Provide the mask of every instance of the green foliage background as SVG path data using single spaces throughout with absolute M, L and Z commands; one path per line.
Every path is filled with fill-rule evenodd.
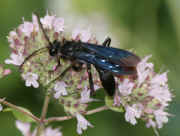
M 170 106 L 169 112 L 173 114 L 174 116 L 170 118 L 169 123 L 164 126 L 160 131 L 161 136 L 178 136 L 180 132 L 178 123 L 180 122 L 180 107 L 179 109 L 180 101 L 180 86 L 179 82 L 180 72 L 180 31 L 180 19 L 179 10 L 180 0 L 153 0 L 149 1 L 145 0 L 135 0 L 137 1 L 129 0 L 91 0 L 87 1 L 83 0 L 72 0 L 73 8 L 81 14 L 86 14 L 94 12 L 102 12 L 111 22 L 110 26 L 115 33 L 125 41 L 123 44 L 123 48 L 133 48 L 141 56 L 152 54 L 153 56 L 151 60 L 155 63 L 155 68 L 157 71 L 169 71 L 169 87 L 172 89 L 175 96 L 173 101 Z M 31 20 L 31 15 L 33 11 L 36 11 L 42 15 L 44 15 L 47 9 L 45 5 L 46 0 L 25 0 L 0 0 L 0 7 L 0 63 L 2 63 L 10 54 L 6 37 L 11 30 L 19 25 L 22 21 L 22 17 L 25 17 L 25 20 Z M 138 120 L 138 125 L 134 126 L 131 125 L 124 120 L 124 115 L 110 111 L 105 112 L 99 113 L 87 117 L 90 122 L 96 127 L 90 128 L 82 135 L 87 136 L 96 136 L 100 135 L 105 136 L 131 136 L 129 135 L 138 136 L 150 136 L 154 135 L 152 129 L 147 129 L 144 123 Z M 18 105 L 23 106 L 29 109 L 38 116 L 40 113 L 43 101 L 43 94 L 40 90 L 24 87 L 24 83 L 20 78 L 18 70 L 12 67 L 14 73 L 0 81 L 0 97 L 6 97 L 8 101 Z M 20 132 L 15 127 L 14 118 L 11 113 L 0 113 L 0 135 L 5 136 L 20 136 Z M 53 126 L 62 126 L 62 130 L 65 136 L 76 136 L 76 122 L 74 119 L 69 121 L 61 122 L 53 124 Z M 62 108 L 57 106 L 54 101 L 50 103 L 50 111 L 47 115 L 64 115 Z M 119 32 L 119 28 L 123 28 L 124 31 Z

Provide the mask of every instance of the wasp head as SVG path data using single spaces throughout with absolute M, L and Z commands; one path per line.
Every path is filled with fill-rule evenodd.
M 49 54 L 52 56 L 56 56 L 60 50 L 61 46 L 61 43 L 59 41 L 55 40 L 49 47 Z

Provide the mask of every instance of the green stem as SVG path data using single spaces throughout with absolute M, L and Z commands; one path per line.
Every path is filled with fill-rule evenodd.
M 44 128 L 44 121 L 47 113 L 49 101 L 50 101 L 50 96 L 48 93 L 45 98 L 42 111 L 40 119 L 41 122 L 38 124 L 36 136 L 40 136 L 42 131 Z
M 45 120 L 44 122 L 51 123 L 49 122 L 58 121 L 63 121 L 68 120 L 74 118 L 73 116 L 64 116 L 62 117 L 51 117 Z M 95 109 L 87 111 L 87 112 L 83 114 L 85 115 L 89 115 L 99 112 L 110 109 L 106 106 L 101 106 L 103 107 L 99 107 Z
M 11 108 L 16 110 L 30 117 L 36 121 L 38 123 L 42 122 L 41 121 L 40 119 L 31 113 L 24 110 L 18 106 L 17 106 L 6 101 L 5 98 L 0 98 L 0 103 L 1 103 L 9 107 L 11 107 Z

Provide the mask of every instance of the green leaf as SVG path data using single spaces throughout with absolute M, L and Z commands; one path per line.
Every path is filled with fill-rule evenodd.
M 12 113 L 15 117 L 16 119 L 21 121 L 24 122 L 35 122 L 35 120 L 25 114 L 21 112 L 16 110 L 17 109 L 11 108 L 7 108 L 2 111 L 4 112 L 12 112 Z M 19 108 L 26 112 L 30 114 L 32 114 L 29 110 L 23 107 L 18 106 L 18 108 Z
M 107 107 L 113 111 L 118 112 L 124 112 L 124 110 L 122 106 L 119 106 L 119 107 L 112 105 L 114 104 L 114 100 L 113 97 L 107 96 L 105 98 L 105 102 L 106 106 L 109 106 Z

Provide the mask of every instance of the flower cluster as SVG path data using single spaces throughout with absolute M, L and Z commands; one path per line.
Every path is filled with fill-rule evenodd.
M 24 136 L 36 136 L 37 130 L 35 129 L 33 130 L 35 131 L 31 132 L 31 125 L 29 123 L 25 123 L 20 121 L 16 121 L 16 127 L 20 130 L 23 135 Z M 50 127 L 46 127 L 48 128 L 45 128 L 43 132 L 42 131 L 41 136 L 62 136 L 62 134 L 60 130 L 56 128 L 57 129 L 53 129 Z
M 137 78 L 134 79 L 130 76 L 123 78 L 117 78 L 117 90 L 112 107 L 123 107 L 125 111 L 125 117 L 126 121 L 127 121 L 134 125 L 137 123 L 137 118 L 144 120 L 147 124 L 147 127 L 153 127 L 162 128 L 163 124 L 168 122 L 168 118 L 169 114 L 165 111 L 168 105 L 168 104 L 172 99 L 172 95 L 169 90 L 167 82 L 168 81 L 167 76 L 167 72 L 160 74 L 154 72 L 153 65 L 152 63 L 147 62 L 148 60 L 151 56 L 146 56 L 137 66 Z
M 45 87 L 48 92 L 53 93 L 54 98 L 59 100 L 59 103 L 62 104 L 66 112 L 76 117 L 77 117 L 78 122 L 83 118 L 79 115 L 82 113 L 85 113 L 89 102 L 96 100 L 91 98 L 90 99 L 90 94 L 88 76 L 87 70 L 85 65 L 82 66 L 82 70 L 80 72 L 76 72 L 71 69 L 62 77 L 64 78 L 58 79 L 59 75 L 71 64 L 71 61 L 60 59 L 61 65 L 59 68 L 56 68 L 57 64 L 56 57 L 49 56 L 48 48 L 45 48 L 48 46 L 48 42 L 41 28 L 36 15 L 32 15 L 32 22 L 24 21 L 24 18 L 22 24 L 14 30 L 9 33 L 8 40 L 12 51 L 10 56 L 11 57 L 5 60 L 5 64 L 11 64 L 19 67 L 23 81 L 24 80 L 27 87 L 33 86 L 31 87 L 38 88 L 41 84 L 41 86 Z M 44 18 L 40 18 L 40 21 L 47 36 L 52 43 L 56 40 L 61 42 L 65 39 L 68 40 L 72 40 L 77 42 L 82 41 L 82 42 L 97 43 L 97 41 L 94 36 L 90 32 L 90 30 L 76 29 L 73 31 L 71 36 L 67 36 L 64 31 L 64 19 L 51 15 L 47 14 Z M 92 68 L 93 78 L 94 84 L 96 89 L 100 87 L 100 82 L 98 77 L 98 73 L 96 72 L 95 68 Z M 81 132 L 79 128 L 85 129 L 88 128 L 79 124 L 83 123 L 78 123 L 78 132 Z
M 35 15 L 32 16 L 32 22 L 25 21 L 17 28 L 9 33 L 8 40 L 12 51 L 9 59 L 4 60 L 6 64 L 12 64 L 19 67 L 21 72 L 22 77 L 25 81 L 25 85 L 28 87 L 32 86 L 37 89 L 41 85 L 48 93 L 53 94 L 54 98 L 58 100 L 59 104 L 63 105 L 65 112 L 77 118 L 77 132 L 82 135 L 82 130 L 86 130 L 88 126 L 93 127 L 82 115 L 82 114 L 86 113 L 88 103 L 97 100 L 90 97 L 90 92 L 88 74 L 86 65 L 83 64 L 82 69 L 78 72 L 72 69 L 69 70 L 64 76 L 60 77 L 61 74 L 73 63 L 69 60 L 61 58 L 60 60 L 61 66 L 57 68 L 57 58 L 50 55 L 48 50 L 49 42 L 44 34 L 44 31 L 51 42 L 57 41 L 62 42 L 66 40 L 78 42 L 85 42 L 97 44 L 98 42 L 95 37 L 91 34 L 89 29 L 85 30 L 79 29 L 75 29 L 70 37 L 63 31 L 65 30 L 64 23 L 64 19 L 48 14 L 43 18 L 39 18 Z M 163 124 L 168 122 L 168 118 L 169 114 L 165 111 L 172 98 L 172 95 L 169 90 L 167 82 L 167 72 L 160 74 L 154 72 L 153 64 L 146 61 L 151 57 L 147 55 L 137 66 L 137 76 L 128 76 L 116 77 L 116 94 L 112 97 L 105 97 L 106 104 L 110 109 L 121 112 L 125 110 L 125 120 L 134 125 L 137 123 L 137 119 L 141 119 L 145 121 L 148 127 L 154 127 L 161 128 Z M 16 124 L 18 128 L 22 132 L 24 136 L 34 136 L 36 132 L 30 133 L 30 124 L 23 123 L 18 121 Z M 96 70 L 93 66 L 91 70 L 93 76 L 93 80 L 95 89 L 102 87 Z M 61 136 L 62 134 L 56 129 L 46 128 L 42 136 L 56 135 Z M 5 76 L 9 71 L 3 71 L 0 69 Z M 43 27 L 43 31 L 40 26 L 39 21 L 40 21 Z

